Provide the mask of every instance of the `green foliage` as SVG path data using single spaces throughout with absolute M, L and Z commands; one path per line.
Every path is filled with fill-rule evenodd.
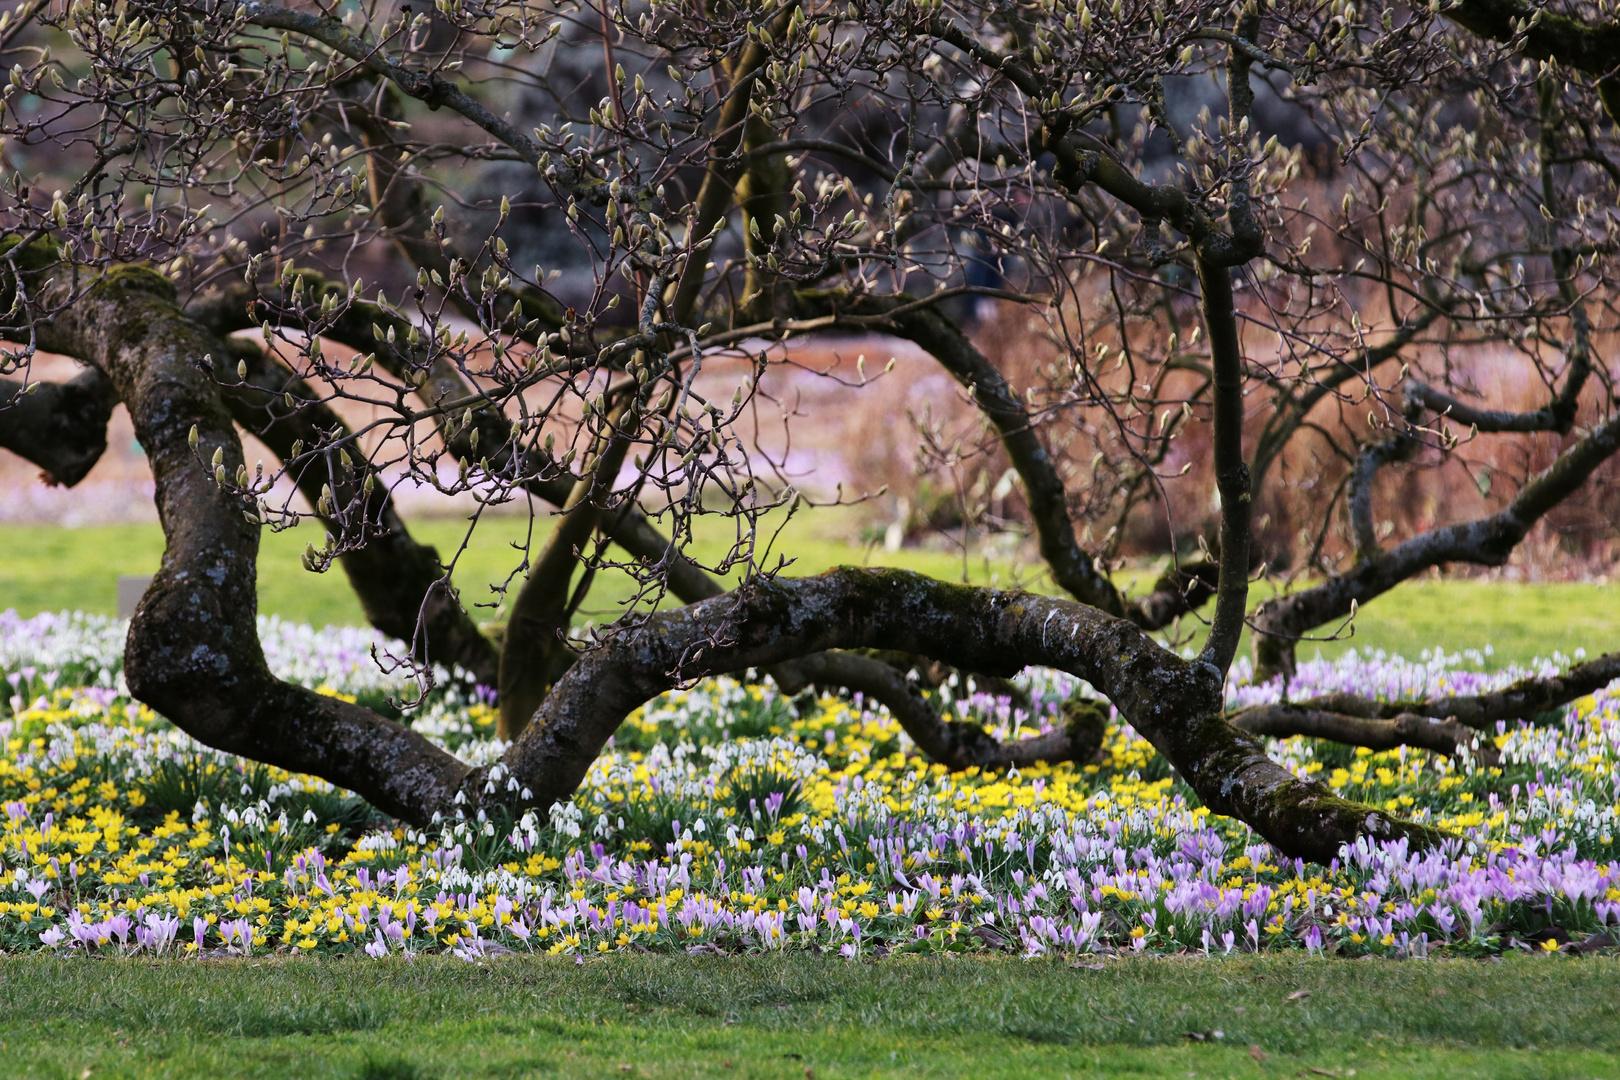
M 760 819 L 774 820 L 796 813 L 802 800 L 801 784 L 797 779 L 767 768 L 751 766 L 734 768 L 728 778 L 731 789 L 732 802 L 739 820 Z M 774 795 L 781 799 L 781 803 L 773 808 L 771 801 Z
M 137 821 L 157 823 L 172 811 L 188 818 L 199 801 L 211 807 L 266 798 L 272 785 L 268 767 L 258 763 L 248 763 L 244 768 L 221 761 L 217 754 L 199 753 L 180 758 L 159 761 L 136 785 L 146 801 L 130 815 Z
M 354 1075 L 355 1080 L 427 1080 L 437 1074 L 422 1069 L 403 1057 L 373 1057 L 368 1055 Z

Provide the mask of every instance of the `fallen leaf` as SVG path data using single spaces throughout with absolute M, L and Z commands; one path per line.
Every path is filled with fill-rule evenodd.
M 1262 1063 L 1267 1060 L 1268 1055 L 1263 1051 L 1259 1045 L 1251 1045 L 1248 1049 L 1249 1056 L 1258 1063 Z
M 1311 991 L 1307 989 L 1299 989 L 1289 994 L 1285 999 L 1287 1001 L 1301 1001 L 1307 999 L 1311 996 Z

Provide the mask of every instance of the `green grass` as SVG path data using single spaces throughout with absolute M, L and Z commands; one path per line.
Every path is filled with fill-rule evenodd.
M 1614 588 L 1600 583 L 1512 583 L 1462 579 L 1423 579 L 1404 583 L 1360 609 L 1351 630 L 1342 631 L 1335 640 L 1302 641 L 1298 647 L 1299 659 L 1309 659 L 1318 653 L 1333 659 L 1354 648 L 1364 651 L 1381 649 L 1416 660 L 1425 649 L 1441 648 L 1450 653 L 1492 646 L 1493 654 L 1480 665 L 1488 670 L 1551 656 L 1556 652 L 1572 657 L 1579 648 L 1594 656 L 1620 648 L 1620 609 Z M 1249 609 L 1273 592 L 1264 581 L 1254 586 Z M 1340 628 L 1335 623 L 1312 632 L 1315 638 L 1328 639 Z M 1240 644 L 1240 655 L 1250 654 L 1250 634 L 1246 631 Z M 1192 642 L 1202 644 L 1202 625 Z
M 78 527 L 0 525 L 0 609 L 14 607 L 25 616 L 41 611 L 71 609 L 113 614 L 116 604 L 116 578 L 122 574 L 153 574 L 160 564 L 164 538 L 155 524 Z M 303 570 L 300 559 L 306 543 L 323 541 L 320 527 L 312 524 L 279 533 L 264 532 L 259 563 L 261 611 L 316 624 L 363 624 L 363 614 L 339 568 L 317 576 Z M 907 550 L 896 553 L 844 543 L 843 537 L 856 532 L 848 517 L 836 511 L 795 515 L 774 542 L 770 555 L 784 554 L 796 560 L 789 573 L 806 575 L 844 564 L 905 566 L 956 581 L 964 577 L 963 559 L 945 552 Z M 530 529 L 527 516 L 505 515 L 485 518 L 457 559 L 454 578 L 467 604 L 489 604 L 494 598 L 489 586 L 503 583 L 522 559 L 521 547 Z M 615 618 L 633 591 L 628 575 L 610 571 L 599 574 L 584 607 L 596 619 Z M 435 546 L 447 560 L 461 547 L 468 525 L 463 519 L 432 518 L 410 523 L 413 537 Z M 695 558 L 716 564 L 729 548 L 731 536 L 722 520 L 703 519 L 693 550 Z M 1006 563 L 988 566 L 980 559 L 971 566 L 973 581 L 1013 581 L 1013 567 Z M 549 518 L 535 520 L 534 549 L 549 531 Z M 474 610 L 481 622 L 493 614 L 488 607 Z
M 1620 959 L 1396 962 L 1244 957 L 1222 961 L 1111 959 L 1101 969 L 992 959 L 892 959 L 863 966 L 814 957 L 614 957 L 586 962 L 510 959 L 477 966 L 440 958 L 403 962 L 280 960 L 215 962 L 0 959 L 0 1054 L 6 1076 L 22 1077 L 251 1077 L 490 1078 L 607 1076 L 767 1078 L 908 1077 L 1292 1077 L 1296 1076 L 1541 1078 L 1620 1077 Z
M 1493 645 L 1492 666 L 1584 648 L 1593 655 L 1620 647 L 1620 608 L 1607 587 L 1595 584 L 1509 584 L 1462 580 L 1421 580 L 1405 584 L 1366 607 L 1358 617 L 1353 638 L 1301 645 L 1300 657 L 1340 655 L 1349 648 L 1383 648 L 1415 659 L 1425 648 L 1443 647 L 1449 651 Z M 0 608 L 15 607 L 24 615 L 65 608 L 113 614 L 118 575 L 153 573 L 162 557 L 162 535 L 156 524 L 90 527 L 0 526 Z M 772 549 L 796 558 L 790 574 L 807 574 L 844 564 L 904 566 L 951 580 L 1042 586 L 1041 567 L 963 558 L 946 552 L 909 549 L 895 553 L 845 542 L 858 531 L 848 513 L 816 511 L 796 516 Z M 320 541 L 319 530 L 313 526 L 264 537 L 260 561 L 260 610 L 315 624 L 361 624 L 363 616 L 340 569 L 319 577 L 302 570 L 299 557 L 307 541 Z M 484 520 L 457 562 L 455 578 L 467 604 L 491 603 L 490 585 L 503 581 L 521 559 L 512 544 L 522 542 L 528 526 L 526 518 L 506 516 Z M 612 619 L 631 592 L 631 581 L 621 573 L 600 574 L 584 607 L 593 619 Z M 429 518 L 412 524 L 413 534 L 437 547 L 446 558 L 461 545 L 465 521 Z M 722 523 L 707 519 L 694 548 L 699 558 L 717 562 L 727 545 Z M 481 622 L 494 616 L 488 607 L 474 609 Z

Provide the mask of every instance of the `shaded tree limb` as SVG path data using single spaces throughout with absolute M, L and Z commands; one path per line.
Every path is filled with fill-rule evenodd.
M 843 568 L 812 578 L 759 581 L 735 593 L 654 616 L 590 648 L 556 686 L 502 763 L 531 788 L 534 804 L 545 805 L 574 791 L 608 737 L 634 708 L 683 681 L 837 648 L 888 646 L 937 657 L 959 667 L 1009 676 L 1029 664 L 1066 670 L 1097 687 L 1187 780 L 1212 811 L 1242 818 L 1286 854 L 1324 862 L 1336 856 L 1342 844 L 1363 836 L 1379 840 L 1405 837 L 1423 846 L 1439 838 L 1434 830 L 1340 799 L 1318 784 L 1300 780 L 1267 757 L 1256 737 L 1232 727 L 1222 716 L 1222 676 L 1210 663 L 1176 658 L 1129 623 L 1072 601 L 939 582 L 911 572 Z
M 634 403 L 612 408 L 592 456 L 562 507 L 560 517 L 530 569 L 510 609 L 500 660 L 500 688 L 497 737 L 507 740 L 517 738 L 570 659 L 565 636 L 575 605 L 569 597 L 575 568 L 583 562 L 580 556 L 603 516 L 603 503 L 610 493 L 632 441 Z
M 1353 603 L 1362 605 L 1424 569 L 1453 561 L 1490 566 L 1501 566 L 1536 522 L 1583 483 L 1604 462 L 1620 450 L 1620 416 L 1601 423 L 1544 470 L 1529 480 L 1502 511 L 1472 521 L 1435 528 L 1363 560 L 1350 570 L 1316 586 L 1266 602 L 1254 613 L 1256 681 L 1294 673 L 1294 640 L 1311 629 L 1349 614 Z
M 976 690 L 993 696 L 1007 698 L 1015 707 L 1029 711 L 1031 704 L 1028 693 L 1011 680 L 976 672 L 961 672 L 944 663 L 925 657 L 893 650 L 864 650 L 857 655 L 879 661 L 909 676 L 914 673 L 926 688 L 936 689 L 947 684 L 955 676 L 961 685 L 966 685 L 961 680 L 973 678 Z
M 861 328 L 886 330 L 921 347 L 973 394 L 975 402 L 992 424 L 1021 480 L 1041 551 L 1056 583 L 1074 598 L 1113 615 L 1125 617 L 1145 629 L 1159 629 L 1211 596 L 1209 575 L 1192 566 L 1163 575 L 1149 596 L 1128 603 L 1078 542 L 1068 507 L 1066 488 L 1025 407 L 1001 373 L 954 322 L 925 301 L 905 294 L 851 297 L 843 291 L 800 291 L 796 303 L 802 318 L 831 314 L 851 317 Z
M 1252 509 L 1248 466 L 1242 451 L 1243 405 L 1243 377 L 1230 268 L 1200 259 L 1198 265 L 1204 319 L 1209 336 L 1213 373 L 1213 449 L 1216 485 L 1220 500 L 1220 552 L 1215 614 L 1200 659 L 1224 673 L 1229 669 L 1245 625 L 1248 589 L 1250 528 Z
M 437 354 L 417 392 L 429 404 L 450 400 L 469 400 L 470 423 L 462 425 L 458 416 L 444 415 L 434 418 L 449 454 L 460 462 L 472 462 L 488 456 L 492 471 L 518 476 L 523 490 L 559 508 L 565 505 L 576 481 L 538 444 L 538 432 L 526 445 L 513 442 L 510 420 L 494 403 L 481 395 L 448 358 Z M 676 549 L 640 511 L 632 507 L 617 511 L 603 522 L 608 535 L 633 556 L 664 571 L 671 591 L 685 603 L 717 596 L 725 589 Z M 410 325 L 403 318 L 375 303 L 360 300 L 348 302 L 323 335 L 357 351 L 374 353 L 381 368 L 403 381 L 411 381 L 417 365 L 403 346 L 386 341 L 386 331 L 394 329 L 396 342 L 403 342 Z M 385 336 L 379 339 L 372 326 L 379 327 Z M 315 293 L 334 288 L 323 284 Z
M 501 737 L 512 738 L 524 728 L 543 694 L 572 659 L 572 654 L 555 652 L 559 632 L 565 629 L 570 580 L 561 579 L 560 553 L 582 548 L 590 530 L 583 527 L 590 515 L 569 509 L 558 528 L 570 534 L 546 544 L 527 578 L 537 591 L 530 594 L 534 606 L 545 595 L 549 616 L 534 619 L 543 640 L 521 641 L 509 630 L 503 642 L 503 669 L 500 719 Z M 473 406 L 471 426 L 451 425 L 449 416 L 440 420 L 441 432 L 453 457 L 468 461 L 473 453 L 471 432 L 486 433 L 479 445 L 499 445 L 491 466 L 502 469 L 516 451 L 527 455 L 520 468 L 526 489 L 558 507 L 567 507 L 578 485 L 567 475 L 534 476 L 550 467 L 552 458 L 534 447 L 519 451 L 512 445 L 504 416 L 488 404 Z M 687 604 L 724 594 L 726 588 L 686 558 L 635 508 L 624 508 L 594 520 L 617 543 L 646 564 L 665 569 L 671 592 Z M 399 345 L 386 342 L 387 328 L 394 328 L 396 342 L 405 341 L 406 321 L 368 301 L 349 301 L 325 335 L 356 349 L 371 348 L 382 367 L 403 380 L 412 371 L 410 358 Z M 796 693 L 815 682 L 826 686 L 834 675 L 856 680 L 853 690 L 889 684 L 888 666 L 869 658 L 853 655 L 791 660 L 768 668 L 785 693 Z M 1190 567 L 1161 576 L 1154 593 L 1128 606 L 1134 618 L 1161 627 L 1209 594 L 1208 568 Z M 955 326 L 925 309 L 907 317 L 907 325 L 925 338 L 965 347 L 969 363 L 988 387 L 992 376 L 1000 386 L 992 392 L 1018 410 L 1029 445 L 1044 453 L 1028 427 L 1028 418 L 995 369 Z M 440 398 L 476 398 L 471 386 L 449 361 L 441 358 L 431 367 L 423 390 Z M 1020 747 L 1007 763 L 1025 762 L 1048 750 L 1064 761 L 1070 753 L 1057 743 Z M 1062 501 L 1062 484 L 1050 475 L 1071 547 L 1083 559 Z M 894 693 L 882 701 L 899 715 L 906 710 L 909 695 Z M 979 750 L 987 768 L 1001 750 Z M 308 274 L 316 296 L 331 288 Z M 211 300 L 207 312 L 228 311 L 231 305 Z M 889 298 L 871 298 L 892 311 Z M 518 691 L 532 680 L 538 680 L 527 694 Z M 386 331 L 381 339 L 372 329 L 373 324 Z
M 492 469 L 517 469 L 524 489 L 558 508 L 566 507 L 577 481 L 557 468 L 551 456 L 535 445 L 519 447 L 511 441 L 507 418 L 489 402 L 471 406 L 471 423 L 463 426 L 450 417 L 440 417 L 440 432 L 452 457 L 465 462 L 475 459 L 474 432 L 483 448 L 498 447 L 490 457 Z M 726 588 L 689 559 L 634 507 L 622 507 L 596 521 L 599 528 L 635 558 L 664 572 L 671 593 L 688 604 L 722 595 Z M 413 372 L 413 361 L 403 346 L 386 341 L 386 330 L 394 329 L 396 342 L 403 342 L 409 324 L 391 311 L 369 301 L 346 301 L 324 335 L 357 350 L 371 349 L 384 370 L 405 381 Z M 249 291 L 233 288 L 224 294 L 206 297 L 194 308 L 218 333 L 254 326 L 246 314 Z M 431 366 L 422 388 L 428 399 L 478 399 L 470 384 L 450 361 L 440 358 Z M 791 661 L 771 668 L 770 673 L 787 694 L 797 693 L 814 681 Z M 548 686 L 571 660 L 572 653 L 549 654 L 542 666 Z M 520 730 L 534 709 L 529 704 L 517 712 L 503 706 L 502 716 L 512 732 Z M 307 272 L 314 296 L 323 297 L 334 289 Z M 842 663 L 840 670 L 853 671 L 879 662 L 856 657 Z M 313 422 L 329 431 L 333 426 L 312 414 Z M 478 671 L 485 672 L 490 665 L 480 657 Z M 409 641 L 412 635 L 388 629 Z M 311 435 L 303 434 L 306 444 L 315 444 Z M 878 679 L 882 673 L 869 672 L 867 678 Z M 522 665 L 513 665 L 514 680 Z M 384 330 L 380 339 L 372 326 Z
M 1515 412 L 1477 407 L 1457 397 L 1415 379 L 1409 379 L 1404 388 L 1406 398 L 1455 423 L 1489 433 L 1549 431 L 1567 433 L 1573 425 L 1576 416 L 1577 398 L 1589 367 L 1583 364 L 1578 374 L 1573 370 L 1565 385 L 1549 404 L 1538 409 Z
M 46 484 L 72 487 L 84 478 L 105 452 L 107 427 L 116 399 L 112 384 L 100 370 L 91 366 L 64 383 L 34 382 L 25 395 L 23 382 L 0 378 L 0 445 L 39 466 Z
M 1378 471 L 1385 465 L 1408 458 L 1416 447 L 1416 440 L 1404 430 L 1399 430 L 1389 438 L 1368 443 L 1358 452 L 1349 480 L 1347 504 L 1356 546 L 1356 558 L 1363 559 L 1373 556 L 1379 549 L 1372 513 L 1372 489 Z
M 427 403 L 470 400 L 471 423 L 464 425 L 448 414 L 434 417 L 449 454 L 458 461 L 475 462 L 481 455 L 473 443 L 474 433 L 493 470 L 519 475 L 521 489 L 557 507 L 564 506 L 575 482 L 542 447 L 532 443 L 520 446 L 512 442 L 510 422 L 493 402 L 481 396 L 453 363 L 440 355 L 429 368 L 417 392 Z M 410 323 L 385 307 L 369 301 L 348 299 L 346 294 L 306 271 L 315 298 L 336 294 L 344 299 L 334 322 L 322 328 L 322 336 L 360 352 L 374 353 L 381 368 L 400 380 L 414 382 L 417 365 L 405 346 L 386 341 L 386 331 L 394 329 L 396 342 L 404 342 Z M 612 515 L 604 524 L 613 540 L 635 557 L 665 570 L 671 592 L 686 603 L 719 595 L 725 589 L 682 555 L 641 512 L 631 508 Z M 187 308 L 219 335 L 257 326 L 245 313 L 254 293 L 236 287 L 207 297 Z M 297 315 L 300 328 L 311 328 L 314 322 Z
M 924 755 L 954 771 L 974 767 L 993 770 L 1072 760 L 1088 760 L 1101 749 L 1107 721 L 1107 708 L 1100 703 L 1077 698 L 1064 702 L 1064 726 L 1043 734 L 1003 743 L 972 721 L 945 720 L 924 697 L 921 686 L 895 666 L 846 651 L 827 651 L 790 662 L 797 671 L 816 684 L 836 686 L 861 693 L 885 706 Z
M 1403 711 L 1389 718 L 1368 718 L 1311 707 L 1308 703 L 1295 704 L 1279 703 L 1252 707 L 1233 714 L 1229 719 L 1234 726 L 1254 734 L 1277 738 L 1300 736 L 1323 739 L 1374 750 L 1389 750 L 1405 745 L 1451 756 L 1473 755 L 1483 765 L 1498 765 L 1500 756 L 1489 737 L 1454 720 L 1438 719 Z
M 1404 714 L 1451 719 L 1471 728 L 1489 731 L 1498 721 L 1534 721 L 1576 699 L 1601 690 L 1620 677 L 1620 653 L 1610 653 L 1584 662 L 1551 677 L 1526 677 L 1504 688 L 1482 694 L 1384 702 L 1341 692 L 1317 697 L 1300 703 L 1302 707 L 1334 712 L 1354 717 L 1388 719 Z
M 769 49 L 750 38 L 725 73 L 730 84 L 716 119 L 704 177 L 692 202 L 686 237 L 693 253 L 665 298 L 671 322 L 684 324 L 691 318 L 698 305 L 705 276 L 705 256 L 700 249 L 733 205 L 737 185 L 747 167 L 748 157 L 736 153 L 742 142 L 749 117 L 754 82 L 763 66 L 771 59 Z M 780 37 L 798 7 L 797 2 L 785 4 L 770 21 L 771 35 Z
M 907 572 L 846 569 L 807 579 L 759 581 L 738 592 L 651 617 L 594 646 L 564 675 L 502 762 L 528 791 L 516 804 L 545 806 L 572 793 L 606 741 L 632 709 L 686 679 L 784 661 L 838 647 L 896 647 L 1004 676 L 1032 663 L 1064 669 L 1098 687 L 1173 764 L 1214 811 L 1241 816 L 1286 853 L 1325 861 L 1358 836 L 1433 842 L 1434 831 L 1337 798 L 1318 785 L 1301 781 L 1266 757 L 1258 741 L 1222 718 L 1222 677 L 1210 664 L 1176 658 L 1128 623 L 1071 601 L 946 584 Z M 87 356 L 114 381 L 152 458 L 167 546 L 164 564 L 137 610 L 126 648 L 125 669 L 133 694 L 207 744 L 349 787 L 387 811 L 422 825 L 463 798 L 503 800 L 514 797 L 415 733 L 360 707 L 281 682 L 270 674 L 256 636 L 255 561 L 259 527 L 206 465 L 209 446 L 221 452 L 220 476 L 242 465 L 241 446 L 218 390 L 197 361 L 225 348 L 173 306 L 172 287 L 154 272 L 125 269 L 101 279 L 50 330 L 61 350 Z

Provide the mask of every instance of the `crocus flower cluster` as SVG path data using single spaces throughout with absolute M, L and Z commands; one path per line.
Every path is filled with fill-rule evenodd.
M 119 671 L 123 625 L 90 615 L 0 616 L 0 665 L 11 703 L 0 715 L 0 949 L 159 956 L 280 952 L 382 956 L 443 951 L 472 960 L 493 954 L 806 949 L 854 958 L 898 951 L 1001 951 L 1023 955 L 1132 952 L 1222 954 L 1285 949 L 1414 957 L 1594 947 L 1619 925 L 1620 687 L 1585 698 L 1535 724 L 1498 729 L 1499 767 L 1406 750 L 1376 753 L 1294 738 L 1270 746 L 1279 762 L 1344 794 L 1447 829 L 1458 837 L 1433 850 L 1359 843 L 1325 866 L 1286 859 L 1239 822 L 1209 814 L 1147 743 L 1116 719 L 1099 760 L 994 774 L 950 773 L 922 758 L 886 712 L 857 698 L 785 698 L 768 683 L 716 679 L 653 701 L 629 718 L 573 798 L 544 812 L 459 814 L 422 829 L 389 820 L 331 784 L 213 752 L 130 698 Z M 311 629 L 266 619 L 259 626 L 274 670 L 319 692 L 372 702 L 416 700 L 419 693 L 373 659 L 392 644 L 368 631 Z M 1305 663 L 1292 688 L 1296 697 L 1337 689 L 1386 698 L 1484 689 L 1527 674 L 1519 669 L 1481 673 L 1484 657 L 1432 654 L 1411 662 L 1379 654 Z M 468 762 L 499 762 L 490 692 L 442 671 L 406 721 Z M 1043 730 L 1068 694 L 1088 689 L 1061 673 L 1030 671 L 1021 680 L 1027 703 L 950 685 L 937 692 L 939 706 L 1008 738 Z M 1276 698 L 1278 686 L 1253 686 L 1240 665 L 1228 691 L 1234 706 Z

